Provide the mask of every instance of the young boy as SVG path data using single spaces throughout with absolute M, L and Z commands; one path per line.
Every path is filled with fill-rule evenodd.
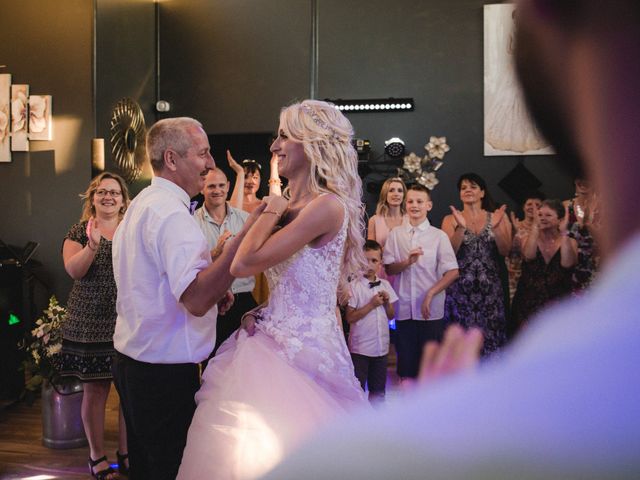
M 384 261 L 386 272 L 391 275 L 398 275 L 395 284 L 399 299 L 396 314 L 396 349 L 398 357 L 397 371 L 402 380 L 417 377 L 422 350 L 426 342 L 432 340 L 441 341 L 444 331 L 444 315 L 445 289 L 458 278 L 458 267 L 457 260 L 449 239 L 443 231 L 430 225 L 426 214 L 433 208 L 429 191 L 421 185 L 413 185 L 408 189 L 406 197 L 406 209 L 409 221 L 391 230 L 385 246 Z
M 368 267 L 363 277 L 353 280 L 350 285 L 351 289 L 351 295 L 346 310 L 346 319 L 350 326 L 349 339 L 348 343 L 354 366 L 356 376 L 360 382 L 364 391 L 366 384 L 369 390 L 369 399 L 371 403 L 378 403 L 384 401 L 385 393 L 387 362 L 387 357 L 389 349 L 389 328 L 388 321 L 394 317 L 394 308 L 392 304 L 398 300 L 397 296 L 387 280 L 378 278 L 377 274 L 382 264 L 382 247 L 375 240 L 366 240 L 364 247 L 364 252 L 368 262 Z

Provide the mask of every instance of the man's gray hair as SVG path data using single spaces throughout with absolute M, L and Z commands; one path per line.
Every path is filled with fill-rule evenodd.
M 152 168 L 156 172 L 161 171 L 164 167 L 164 154 L 167 149 L 171 149 L 175 151 L 180 155 L 185 155 L 191 145 L 191 138 L 187 131 L 191 127 L 202 128 L 202 124 L 193 118 L 187 117 L 165 118 L 157 122 L 151 127 L 147 133 L 146 144 L 146 149 Z

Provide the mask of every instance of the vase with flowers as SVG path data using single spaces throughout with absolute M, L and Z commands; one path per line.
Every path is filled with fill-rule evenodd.
M 47 307 L 40 318 L 36 320 L 35 325 L 25 343 L 25 348 L 28 353 L 28 357 L 24 364 L 27 399 L 33 401 L 37 392 L 42 391 L 42 401 L 43 444 L 50 448 L 76 448 L 87 444 L 81 417 L 82 385 L 76 377 L 61 378 L 58 374 L 57 367 L 62 346 L 62 326 L 66 318 L 66 309 L 58 303 L 56 297 L 52 296 Z
M 57 374 L 56 363 L 62 347 L 62 325 L 66 317 L 66 309 L 59 304 L 55 296 L 51 296 L 48 306 L 44 311 L 42 316 L 36 320 L 35 327 L 31 330 L 29 338 L 25 342 L 25 348 L 29 357 L 24 361 L 25 377 L 25 387 L 28 392 L 37 392 L 41 387 L 43 381 L 54 381 Z

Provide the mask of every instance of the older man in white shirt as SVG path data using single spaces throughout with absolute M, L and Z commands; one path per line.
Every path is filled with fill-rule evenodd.
M 199 363 L 208 357 L 215 339 L 217 304 L 224 297 L 233 280 L 229 267 L 238 246 L 255 217 L 251 217 L 234 239 L 230 240 L 224 252 L 212 263 L 207 242 L 190 213 L 190 199 L 202 189 L 205 175 L 214 165 L 207 136 L 199 122 L 188 117 L 159 120 L 147 133 L 147 150 L 155 176 L 150 186 L 144 189 L 131 204 L 113 239 L 113 267 L 118 292 L 116 325 L 114 340 L 117 356 L 114 368 L 116 386 L 120 395 L 127 427 L 131 479 L 172 479 L 176 476 L 186 441 L 186 435 L 195 407 L 194 395 L 199 387 Z

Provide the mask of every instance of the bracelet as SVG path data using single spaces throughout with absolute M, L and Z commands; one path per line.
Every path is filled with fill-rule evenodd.
M 276 215 L 279 219 L 281 217 L 281 213 L 280 213 L 276 211 L 269 210 L 265 210 L 261 213 L 264 214 L 272 214 Z
M 454 229 L 454 231 L 456 231 L 460 229 L 465 229 L 465 227 L 461 226 L 463 225 L 457 224 Z
M 97 247 L 98 249 L 97 245 L 96 248 L 91 247 L 91 242 L 90 239 L 87 243 L 88 248 L 93 251 L 97 251 Z
M 277 184 L 278 186 L 282 186 L 282 181 L 279 179 L 274 178 L 270 178 L 268 181 L 268 185 L 270 186 L 274 184 Z

